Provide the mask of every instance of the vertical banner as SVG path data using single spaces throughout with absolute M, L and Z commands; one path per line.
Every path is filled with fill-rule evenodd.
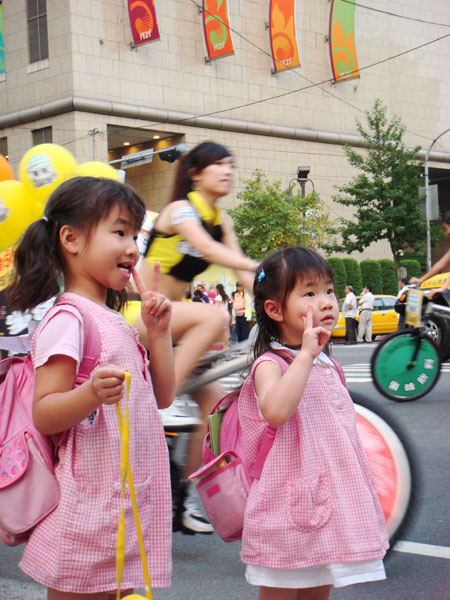
M 273 61 L 273 73 L 275 73 L 300 66 L 300 62 L 296 37 L 295 16 L 295 0 L 271 0 L 269 11 L 269 26 L 271 49 Z
M 133 39 L 133 43 L 137 46 L 160 39 L 160 36 L 158 27 L 154 0 L 128 0 L 128 9 L 130 25 Z
M 341 0 L 331 0 L 330 10 L 329 33 L 329 44 L 331 64 L 334 81 L 337 82 L 357 78 L 360 76 L 356 51 L 354 30 L 355 28 L 355 4 Z
M 209 61 L 233 54 L 234 50 L 229 24 L 228 7 L 228 0 L 203 0 L 202 12 L 204 36 L 205 40 L 207 55 L 206 61 Z
M 5 67 L 5 57 L 4 36 L 4 32 L 3 9 L 3 5 L 2 0 L 0 0 L 0 80 L 4 79 Z

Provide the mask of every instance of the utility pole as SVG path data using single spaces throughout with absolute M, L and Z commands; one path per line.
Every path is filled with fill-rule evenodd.
M 95 137 L 97 135 L 103 135 L 103 132 L 100 132 L 97 128 L 93 128 L 93 129 L 88 131 L 88 135 L 93 137 L 92 138 L 92 160 L 94 161 L 96 160 L 96 156 Z
M 431 202 L 429 184 L 429 156 L 432 148 L 436 141 L 446 133 L 450 131 L 450 128 L 449 128 L 440 134 L 433 140 L 426 153 L 425 158 L 424 168 L 425 184 L 425 198 L 426 216 L 427 238 L 427 271 L 431 270 L 431 233 L 430 229 L 431 211 Z

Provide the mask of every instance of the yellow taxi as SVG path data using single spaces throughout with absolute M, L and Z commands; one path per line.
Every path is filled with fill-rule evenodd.
M 385 335 L 396 331 L 398 327 L 399 314 L 395 311 L 394 306 L 396 302 L 396 297 L 389 295 L 374 295 L 374 306 L 372 316 L 372 335 L 373 339 L 378 335 Z M 339 301 L 339 318 L 335 328 L 332 333 L 332 337 L 337 338 L 341 338 L 345 337 L 346 331 L 345 324 L 345 320 L 342 315 L 342 306 L 344 298 Z M 359 321 L 359 316 L 357 315 L 355 320 Z M 362 296 L 357 296 L 358 302 Z

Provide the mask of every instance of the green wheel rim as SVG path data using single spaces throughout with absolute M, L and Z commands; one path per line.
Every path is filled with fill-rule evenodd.
M 439 357 L 433 344 L 426 338 L 421 339 L 420 346 L 415 365 L 407 369 L 416 348 L 417 338 L 410 335 L 401 335 L 391 340 L 379 353 L 376 363 L 376 373 L 379 385 L 391 395 L 406 399 L 415 396 L 425 394 L 439 374 L 440 366 Z

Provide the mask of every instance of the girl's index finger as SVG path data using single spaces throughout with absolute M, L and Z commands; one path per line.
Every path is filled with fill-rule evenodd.
M 147 289 L 138 271 L 133 266 L 132 272 L 134 281 L 136 285 L 138 292 L 141 297 L 147 292 Z
M 153 267 L 152 280 L 151 284 L 150 291 L 157 292 L 159 292 L 160 282 L 160 262 L 156 261 Z
M 306 329 L 311 329 L 313 326 L 313 307 L 310 305 L 308 305 L 308 309 L 306 317 Z

